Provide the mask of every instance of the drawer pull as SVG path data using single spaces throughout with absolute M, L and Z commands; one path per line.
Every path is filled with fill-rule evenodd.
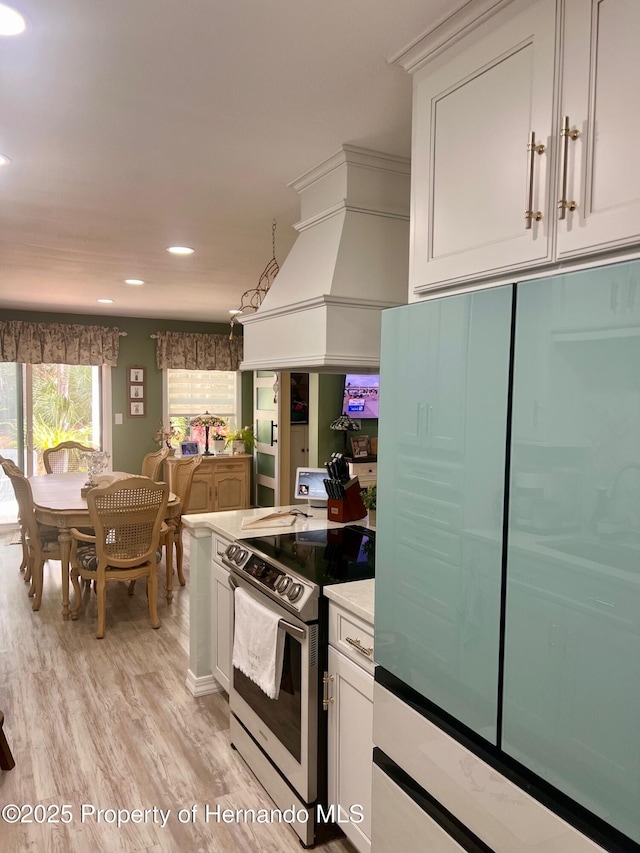
M 361 641 L 358 637 L 354 639 L 347 636 L 345 641 L 361 653 L 366 656 L 371 657 L 373 652 L 373 647 L 365 647 L 361 645 Z
M 217 550 L 216 552 L 218 557 L 221 558 L 223 557 L 226 551 L 226 549 L 222 551 Z
M 616 608 L 616 604 L 611 602 L 600 599 L 596 597 L 591 597 L 590 595 L 589 600 L 594 602 L 614 609 Z

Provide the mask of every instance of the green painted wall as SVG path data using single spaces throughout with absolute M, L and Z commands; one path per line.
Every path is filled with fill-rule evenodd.
M 113 425 L 113 470 L 139 472 L 142 459 L 146 453 L 157 449 L 153 437 L 162 420 L 162 373 L 156 366 L 156 342 L 150 336 L 159 331 L 171 331 L 214 334 L 228 334 L 229 326 L 225 324 L 199 323 L 183 321 L 36 312 L 2 310 L 2 320 L 21 320 L 33 322 L 57 322 L 115 327 L 128 334 L 120 339 L 118 366 L 112 370 L 112 414 L 123 413 L 123 425 Z M 127 368 L 131 366 L 146 367 L 147 416 L 143 418 L 127 418 Z M 252 423 L 252 373 L 242 373 L 242 423 Z

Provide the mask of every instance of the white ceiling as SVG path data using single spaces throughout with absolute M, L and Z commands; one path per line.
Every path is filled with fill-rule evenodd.
M 244 290 L 254 286 L 272 254 L 271 219 L 277 219 L 276 257 L 281 265 L 297 235 L 292 226 L 299 216 L 299 198 L 286 184 L 348 143 L 402 156 L 410 156 L 411 78 L 387 60 L 462 3 L 445 0 L 3 0 L 27 17 L 27 30 L 20 36 L 0 38 L 0 151 L 13 161 L 0 169 L 0 308 L 21 309 L 225 322 Z M 164 248 L 175 244 L 192 246 L 197 252 L 188 258 L 171 257 Z M 124 278 L 145 279 L 143 288 L 124 285 Z M 115 299 L 112 305 L 97 305 L 99 296 Z

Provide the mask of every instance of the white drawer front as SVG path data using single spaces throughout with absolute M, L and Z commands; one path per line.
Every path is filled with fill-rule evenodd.
M 373 626 L 332 602 L 330 606 L 329 642 L 337 649 L 372 674 L 375 668 L 374 661 L 374 641 Z

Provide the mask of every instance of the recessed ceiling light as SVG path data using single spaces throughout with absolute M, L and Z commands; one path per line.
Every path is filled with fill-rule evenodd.
M 143 280 L 137 279 L 128 279 L 124 280 L 126 284 L 131 285 L 142 285 L 145 283 Z
M 193 254 L 195 250 L 193 248 L 180 246 L 167 247 L 167 251 L 173 254 L 182 255 L 188 255 Z
M 26 26 L 24 18 L 18 12 L 4 4 L 0 4 L 0 35 L 9 36 L 16 35 L 22 33 Z
M 98 303 L 109 304 L 113 303 L 114 301 L 113 299 L 107 298 L 98 298 L 97 301 Z
M 8 165 L 11 162 L 9 157 L 5 155 L 1 154 L 0 155 L 0 166 Z

